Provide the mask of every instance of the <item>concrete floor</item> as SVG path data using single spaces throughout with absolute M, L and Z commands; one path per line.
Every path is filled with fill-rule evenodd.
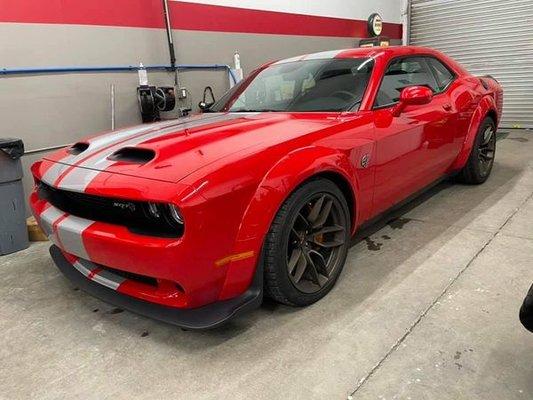
M 295 309 L 266 302 L 262 308 L 216 331 L 188 332 L 117 309 L 76 290 L 56 270 L 47 253 L 47 243 L 36 244 L 22 253 L 0 257 L 0 398 L 5 399 L 280 399 L 533 399 L 533 336 L 522 328 L 518 320 L 518 309 L 533 279 L 533 133 L 514 130 L 498 141 L 497 161 L 491 179 L 482 186 L 442 184 L 403 209 L 396 220 L 376 226 L 369 238 L 358 241 L 351 249 L 344 272 L 335 289 L 325 299 L 306 309 Z

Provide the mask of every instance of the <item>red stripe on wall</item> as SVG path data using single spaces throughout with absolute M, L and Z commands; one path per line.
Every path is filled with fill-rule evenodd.
M 351 37 L 367 37 L 367 22 L 365 21 L 287 13 L 216 6 L 182 2 L 175 2 L 171 10 L 174 24 L 180 29 L 210 31 L 235 32 L 315 36 Z M 384 34 L 394 38 L 401 38 L 401 24 L 384 24 Z
M 0 21 L 7 22 L 32 23 L 67 24 L 94 25 L 156 28 L 163 28 L 164 24 L 161 14 L 161 1 L 155 0 L 2 0 L 0 11 Z
M 296 14 L 200 4 L 172 0 L 169 4 L 174 29 L 227 32 L 342 37 L 367 37 L 366 21 Z M 0 8 L 0 22 L 67 24 L 114 26 L 152 28 L 164 28 L 161 0 L 2 0 Z M 394 39 L 400 39 L 402 35 L 402 25 L 394 23 L 384 23 L 384 35 Z

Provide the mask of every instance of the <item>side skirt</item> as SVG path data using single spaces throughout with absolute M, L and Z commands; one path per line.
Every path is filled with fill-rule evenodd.
M 401 209 L 415 200 L 423 200 L 424 194 L 428 194 L 430 190 L 434 188 L 441 183 L 455 176 L 458 172 L 454 172 L 445 175 L 428 185 L 392 206 L 388 209 L 360 225 L 352 238 L 352 245 L 374 233 L 380 229 L 389 222 L 400 217 L 406 211 Z M 416 205 L 420 203 L 417 201 Z

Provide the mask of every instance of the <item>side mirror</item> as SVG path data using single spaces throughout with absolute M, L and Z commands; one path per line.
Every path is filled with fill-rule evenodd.
M 204 88 L 203 99 L 202 101 L 198 103 L 198 107 L 203 111 L 209 110 L 209 109 L 215 102 L 215 100 L 212 88 L 208 86 Z M 211 98 L 211 101 L 208 101 L 207 98 L 208 94 Z
M 400 95 L 399 102 L 393 110 L 393 116 L 399 116 L 407 106 L 416 105 L 420 105 L 429 104 L 432 100 L 433 95 L 433 91 L 429 88 L 425 86 L 411 86 L 403 89 Z

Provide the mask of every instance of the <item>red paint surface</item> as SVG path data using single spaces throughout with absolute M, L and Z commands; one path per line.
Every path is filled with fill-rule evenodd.
M 351 37 L 358 38 L 367 37 L 366 21 L 268 11 L 171 1 L 169 7 L 174 29 L 228 32 L 343 37 Z M 95 25 L 152 28 L 164 28 L 161 0 L 46 0 L 3 0 L 0 9 L 0 22 L 63 24 Z M 399 40 L 402 35 L 402 25 L 394 23 L 384 23 L 383 35 Z
M 98 174 L 84 191 L 90 194 L 136 200 L 174 203 L 179 207 L 185 219 L 185 234 L 176 240 L 134 234 L 122 226 L 96 222 L 82 233 L 83 242 L 92 262 L 151 277 L 167 283 L 156 293 L 131 282 L 120 287 L 123 293 L 163 304 L 174 301 L 174 306 L 192 308 L 241 295 L 250 285 L 264 238 L 279 207 L 294 189 L 309 177 L 326 171 L 335 173 L 349 185 L 355 199 L 352 234 L 365 222 L 441 177 L 463 167 L 480 121 L 491 111 L 502 114 L 496 99 L 501 88 L 494 82 L 488 89 L 452 60 L 433 50 L 413 47 L 393 47 L 382 49 L 355 49 L 342 53 L 342 57 L 375 57 L 375 66 L 359 112 L 259 113 L 187 129 L 180 128 L 140 144 L 155 151 L 157 158 L 143 165 L 114 164 Z M 395 117 L 395 106 L 376 110 L 371 109 L 383 75 L 392 57 L 426 54 L 442 59 L 456 73 L 456 79 L 444 93 L 434 95 L 428 104 L 406 105 L 401 114 Z M 32 172 L 38 180 L 55 160 L 59 160 L 67 153 L 63 150 L 34 165 Z M 254 251 L 253 257 L 220 266 L 215 262 L 232 254 Z M 37 217 L 45 206 L 34 192 L 29 200 Z M 168 291 L 168 282 L 177 282 L 184 292 Z M 360 166 L 362 155 L 370 155 L 370 162 L 366 168 Z

